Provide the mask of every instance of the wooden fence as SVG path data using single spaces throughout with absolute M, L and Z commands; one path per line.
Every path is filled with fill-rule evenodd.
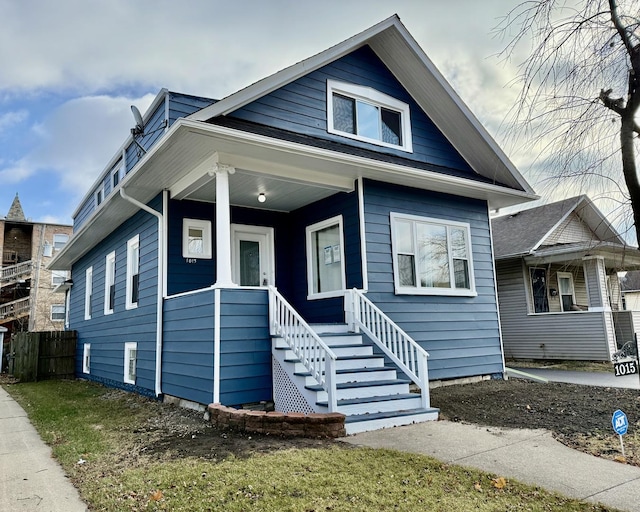
M 8 372 L 21 381 L 26 382 L 49 379 L 56 379 L 73 378 L 75 373 L 75 361 L 77 337 L 76 331 L 50 331 L 46 332 L 26 332 L 13 334 L 11 340 L 11 358 Z

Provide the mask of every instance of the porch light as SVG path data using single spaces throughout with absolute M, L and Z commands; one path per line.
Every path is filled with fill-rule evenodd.
M 264 193 L 259 193 L 258 198 L 258 202 L 263 203 L 266 201 L 266 197 Z

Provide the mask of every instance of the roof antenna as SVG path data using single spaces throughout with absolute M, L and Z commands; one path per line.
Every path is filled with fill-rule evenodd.
M 140 144 L 137 140 L 137 137 L 144 135 L 144 122 L 141 114 L 139 110 L 135 105 L 131 105 L 131 109 L 136 123 L 135 127 L 131 128 L 131 133 L 133 137 L 133 141 L 136 145 L 139 151 L 139 156 L 146 153 L 146 151 Z

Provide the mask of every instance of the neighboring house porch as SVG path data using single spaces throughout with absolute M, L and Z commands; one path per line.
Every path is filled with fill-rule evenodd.
M 629 247 L 586 196 L 570 199 L 495 218 L 492 222 L 498 281 L 498 291 L 505 358 L 519 359 L 554 359 L 609 360 L 623 343 L 633 338 L 633 313 L 623 311 L 618 275 L 621 270 L 639 268 L 640 254 L 636 248 Z

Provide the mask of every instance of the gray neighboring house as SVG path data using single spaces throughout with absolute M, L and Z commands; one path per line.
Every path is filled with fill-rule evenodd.
M 491 222 L 492 226 L 504 354 L 507 359 L 610 360 L 613 353 L 625 342 L 633 339 L 634 333 L 640 330 L 640 312 L 623 311 L 618 272 L 640 268 L 640 252 L 634 247 L 628 245 L 587 196 L 584 195 L 494 218 Z
M 622 298 L 623 309 L 633 311 L 640 311 L 640 271 L 632 271 L 624 273 L 620 278 L 620 283 Z

